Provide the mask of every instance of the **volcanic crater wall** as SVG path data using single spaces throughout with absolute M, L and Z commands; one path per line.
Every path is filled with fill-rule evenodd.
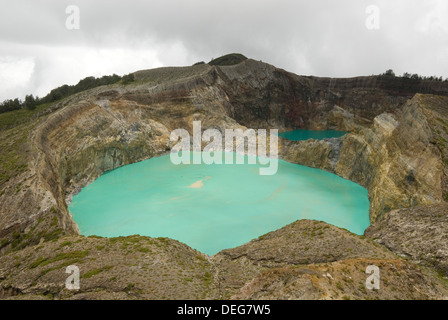
M 32 142 L 36 149 L 30 168 L 33 173 L 29 178 L 31 196 L 26 196 L 34 204 L 21 209 L 20 221 L 14 211 L 21 205 L 10 201 L 7 212 L 3 206 L 1 216 L 16 228 L 2 228 L 3 235 L 35 228 L 39 223 L 39 217 L 47 217 L 50 212 L 55 212 L 56 226 L 66 233 L 77 233 L 77 229 L 70 217 L 67 206 L 71 196 L 105 172 L 121 166 L 164 154 L 174 145 L 169 136 L 172 130 L 183 127 L 192 133 L 192 121 L 201 120 L 203 130 L 211 127 L 223 129 L 242 128 L 291 130 L 296 129 L 337 129 L 351 132 L 342 138 L 317 141 L 292 142 L 280 139 L 280 156 L 288 161 L 333 172 L 344 178 L 357 182 L 368 189 L 371 203 L 370 213 L 372 221 L 380 219 L 384 213 L 396 208 L 441 202 L 446 191 L 443 182 L 446 178 L 440 145 L 435 141 L 433 125 L 436 117 L 447 118 L 439 113 L 435 116 L 425 103 L 426 95 L 415 95 L 415 88 L 388 85 L 388 79 L 373 77 L 346 79 L 332 79 L 298 76 L 267 64 L 249 59 L 235 66 L 219 67 L 206 65 L 184 68 L 165 68 L 136 72 L 136 83 L 126 87 L 118 85 L 98 88 L 85 93 L 65 107 L 52 113 L 33 131 Z M 445 88 L 423 88 L 429 92 L 446 93 Z

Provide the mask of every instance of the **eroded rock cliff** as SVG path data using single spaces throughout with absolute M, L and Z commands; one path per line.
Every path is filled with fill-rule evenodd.
M 352 132 L 341 138 L 321 141 L 288 142 L 283 156 L 286 160 L 319 168 L 336 173 L 340 176 L 358 183 L 367 188 L 369 192 L 371 221 L 375 222 L 385 213 L 392 209 L 437 203 L 441 203 L 447 191 L 443 183 L 445 176 L 445 167 L 441 154 L 439 143 L 435 138 L 432 128 L 434 118 L 428 116 L 428 110 L 423 103 L 427 97 L 420 95 L 416 95 L 391 113 L 383 113 L 375 117 L 372 124 L 368 127 L 357 125 L 352 123 L 354 115 L 347 116 L 346 111 L 337 110 L 346 127 L 352 127 Z
M 47 274 L 60 272 L 66 263 L 57 263 L 75 251 L 89 275 L 105 268 L 123 274 L 120 270 L 106 263 L 116 255 L 125 262 L 126 240 L 120 240 L 124 251 L 111 249 L 107 239 L 87 238 L 80 236 L 67 208 L 72 196 L 107 170 L 167 153 L 174 144 L 170 139 L 171 130 L 183 128 L 192 133 L 192 121 L 202 120 L 202 128 L 233 129 L 336 129 L 350 132 L 342 138 L 296 142 L 280 139 L 280 157 L 288 161 L 329 171 L 360 184 L 368 189 L 371 204 L 370 211 L 371 222 L 378 226 L 376 230 L 387 230 L 387 240 L 397 236 L 384 225 L 384 218 L 390 210 L 442 203 L 447 193 L 448 88 L 442 83 L 416 83 L 401 79 L 381 76 L 346 79 L 333 79 L 298 76 L 264 63 L 249 59 L 237 65 L 222 67 L 204 64 L 182 68 L 164 68 L 135 72 L 136 83 L 126 86 L 118 84 L 93 89 L 70 97 L 35 114 L 31 120 L 2 130 L 2 155 L 16 157 L 21 161 L 12 161 L 2 167 L 8 175 L 0 181 L 0 269 L 1 297 L 16 297 L 20 294 L 42 297 L 47 291 L 62 298 L 76 298 L 76 293 L 62 293 L 63 283 L 51 284 Z M 362 294 L 352 288 L 335 293 L 329 291 L 337 282 L 322 283 L 329 276 L 318 276 L 324 270 L 321 263 L 331 263 L 339 271 L 343 266 L 354 269 L 358 263 L 373 259 L 412 278 L 420 271 L 388 250 L 378 249 L 365 239 L 358 239 L 346 231 L 327 227 L 322 230 L 323 237 L 340 234 L 342 239 L 331 242 L 309 237 L 293 225 L 282 231 L 281 236 L 273 236 L 218 254 L 211 260 L 185 246 L 169 241 L 164 243 L 180 261 L 158 254 L 144 256 L 152 262 L 160 259 L 175 264 L 184 264 L 179 273 L 198 275 L 197 270 L 183 260 L 200 259 L 207 273 L 194 282 L 192 291 L 181 289 L 170 294 L 134 284 L 132 275 L 126 275 L 117 287 L 108 287 L 106 297 L 183 298 L 175 292 L 188 292 L 192 298 L 214 298 L 222 296 L 240 298 L 267 298 L 260 288 L 270 286 L 273 297 L 341 298 L 346 295 L 352 298 L 364 298 Z M 439 298 L 447 295 L 443 281 L 425 269 L 420 289 L 424 298 Z M 313 288 L 303 294 L 289 293 L 292 287 L 277 284 L 287 275 L 299 283 L 312 281 Z M 96 246 L 109 248 L 104 254 L 104 264 L 87 263 L 91 257 L 100 255 Z M 92 299 L 102 295 L 93 294 L 97 285 L 93 284 L 83 294 Z M 182 280 L 177 276 L 169 280 L 156 278 L 167 286 Z M 377 293 L 378 298 L 391 298 L 393 289 Z M 135 241 L 158 247 L 156 243 L 146 237 Z M 136 255 L 131 266 L 141 265 L 144 258 Z M 289 269 L 300 264 L 311 265 L 307 270 Z M 34 268 L 31 282 L 26 280 L 25 272 Z M 136 286 L 138 290 L 122 288 L 126 281 Z M 401 287 L 399 278 L 393 278 L 394 287 Z M 155 251 L 145 245 L 141 252 Z M 78 256 L 81 247 L 91 248 Z M 404 289 L 395 296 L 407 297 Z M 395 251 L 401 251 L 398 245 L 389 245 Z M 51 269 L 40 268 L 52 262 Z M 315 283 L 323 284 L 317 292 Z M 15 263 L 15 255 L 23 262 Z

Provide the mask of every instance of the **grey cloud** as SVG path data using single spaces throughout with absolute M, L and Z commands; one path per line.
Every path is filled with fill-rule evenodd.
M 17 55 L 35 57 L 37 65 L 34 76 L 27 89 L 57 86 L 72 79 L 69 75 L 53 74 L 58 68 L 54 64 L 56 53 L 66 52 L 68 59 L 80 59 L 76 55 L 70 56 L 71 47 L 82 51 L 126 49 L 143 55 L 145 50 L 155 52 L 158 61 L 163 65 L 181 65 L 209 59 L 231 52 L 240 52 L 249 57 L 267 62 L 295 73 L 323 76 L 344 77 L 380 73 L 391 67 L 399 73 L 407 71 L 428 75 L 435 74 L 448 77 L 448 59 L 444 59 L 444 54 L 448 53 L 448 6 L 442 4 L 444 0 L 392 0 L 342 0 L 290 1 L 284 0 L 212 1 L 208 0 L 122 1 L 115 0 L 33 1 L 18 0 L 10 1 L 0 0 L 0 56 Z M 81 11 L 81 29 L 70 31 L 65 28 L 65 7 L 70 4 L 78 5 Z M 371 4 L 379 6 L 381 15 L 381 29 L 369 30 L 365 27 L 366 7 Z M 86 73 L 90 69 L 99 71 L 89 64 L 89 59 L 84 57 Z M 126 67 L 121 60 L 120 67 L 124 72 L 136 71 Z M 37 45 L 40 49 L 37 54 L 32 51 Z M 0 91 L 0 100 L 8 94 Z M 111 58 L 110 65 L 118 63 Z M 92 57 L 92 65 L 96 60 Z

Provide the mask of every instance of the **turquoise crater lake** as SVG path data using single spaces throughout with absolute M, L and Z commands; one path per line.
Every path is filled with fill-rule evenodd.
M 300 219 L 321 220 L 361 235 L 369 225 L 369 202 L 366 189 L 354 183 L 327 172 L 302 166 L 279 160 L 277 174 L 270 176 L 259 175 L 260 164 L 249 164 L 245 156 L 245 164 L 225 165 L 212 164 L 188 165 L 175 165 L 170 162 L 170 155 L 165 155 L 122 167 L 104 174 L 73 197 L 69 209 L 82 235 L 94 235 L 106 237 L 128 236 L 136 234 L 153 237 L 167 237 L 178 240 L 208 255 L 212 255 L 223 249 L 236 247 L 264 234 L 282 227 Z
M 312 139 L 318 140 L 334 138 L 338 138 L 343 136 L 347 134 L 348 132 L 341 131 L 335 130 L 315 131 L 311 130 L 302 130 L 301 129 L 297 130 L 279 133 L 278 136 L 289 140 L 296 141 L 300 141 Z

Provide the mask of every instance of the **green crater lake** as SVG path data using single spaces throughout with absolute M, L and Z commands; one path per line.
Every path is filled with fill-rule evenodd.
M 349 132 L 333 130 L 320 131 L 304 130 L 295 130 L 293 131 L 283 132 L 278 134 L 278 136 L 282 137 L 289 140 L 296 141 L 300 141 L 312 139 L 319 140 L 333 138 L 338 138 L 343 136 Z
M 259 168 L 268 165 L 249 164 L 245 155 L 245 164 L 224 165 L 188 164 L 175 165 L 171 163 L 170 156 L 166 155 L 125 166 L 105 173 L 73 197 L 69 209 L 83 236 L 95 235 L 105 237 L 127 236 L 136 234 L 153 237 L 168 237 L 182 242 L 210 256 L 224 249 L 239 246 L 266 233 L 280 228 L 300 219 L 321 220 L 361 235 L 369 225 L 369 202 L 366 189 L 357 184 L 327 172 L 279 160 L 277 173 L 270 176 L 259 175 Z

